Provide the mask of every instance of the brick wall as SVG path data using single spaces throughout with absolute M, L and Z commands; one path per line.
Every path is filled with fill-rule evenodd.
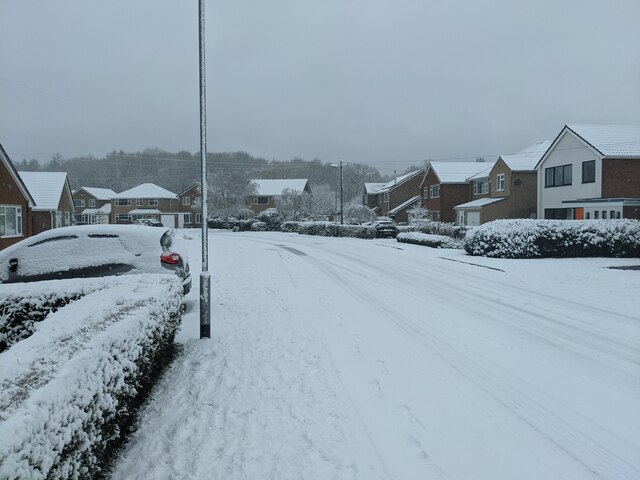
M 603 159 L 602 176 L 602 198 L 640 198 L 640 159 Z
M 31 210 L 29 209 L 27 200 L 23 196 L 18 186 L 13 180 L 9 173 L 2 162 L 0 162 L 0 204 L 5 205 L 14 205 L 21 206 L 22 210 L 22 229 L 23 235 L 20 237 L 4 238 L 0 238 L 0 250 L 1 250 L 31 235 L 32 235 Z
M 623 208 L 623 218 L 634 219 L 640 220 L 640 207 L 634 206 L 626 206 L 624 207 Z

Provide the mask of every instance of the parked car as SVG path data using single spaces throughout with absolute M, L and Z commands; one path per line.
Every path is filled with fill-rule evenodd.
M 398 234 L 398 229 L 395 223 L 391 220 L 378 220 L 371 223 L 376 229 L 376 238 L 395 238 Z
M 190 291 L 192 283 L 187 253 L 171 229 L 142 226 L 138 228 L 118 225 L 88 225 L 66 227 L 49 230 L 28 238 L 0 251 L 0 283 L 28 282 L 57 279 L 95 277 L 128 274 L 173 272 L 182 279 L 183 290 L 185 294 Z
M 140 219 L 142 220 L 137 220 L 132 223 L 135 225 L 151 226 L 156 227 L 163 227 L 164 225 L 159 220 L 155 219 Z

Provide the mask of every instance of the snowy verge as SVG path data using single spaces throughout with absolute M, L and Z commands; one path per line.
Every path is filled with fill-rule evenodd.
M 520 219 L 516 220 L 498 220 L 484 224 L 470 231 L 464 239 L 464 250 L 471 255 L 504 258 L 569 257 L 640 257 L 640 221 L 627 219 L 623 220 L 539 220 Z
M 461 243 L 452 239 L 451 237 L 443 235 L 434 235 L 416 232 L 410 232 L 406 233 L 399 233 L 395 240 L 401 243 L 406 243 L 419 245 L 436 248 L 446 248 L 461 249 L 462 247 Z
M 180 322 L 182 287 L 179 279 L 173 275 L 144 274 L 109 278 L 104 287 L 62 307 L 39 323 L 34 334 L 0 354 L 0 477 L 9 479 L 72 478 L 95 476 L 108 461 L 107 457 L 120 442 L 133 414 L 148 392 L 160 367 L 170 356 L 173 339 Z M 96 279 L 76 281 L 91 284 Z

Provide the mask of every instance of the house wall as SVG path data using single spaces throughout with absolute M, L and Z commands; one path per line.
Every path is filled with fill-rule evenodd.
M 64 189 L 61 198 L 58 205 L 58 210 L 61 215 L 61 222 L 59 226 L 68 226 L 72 225 L 73 216 L 75 212 L 72 195 L 67 193 L 66 189 Z
M 256 215 L 261 212 L 267 209 L 272 208 L 276 208 L 276 196 L 268 196 L 268 204 L 258 204 L 254 203 L 257 196 L 251 196 L 250 199 L 249 208 L 254 211 Z M 259 197 L 264 197 L 263 195 Z
M 99 199 L 96 197 L 90 194 L 84 190 L 80 190 L 73 193 L 73 197 L 74 201 L 77 200 L 84 200 L 85 204 L 83 207 L 76 207 L 76 213 L 80 213 L 86 208 L 99 208 L 105 205 L 110 203 L 110 200 Z M 95 206 L 89 206 L 89 200 L 95 200 Z
M 0 160 L 0 205 L 14 205 L 22 207 L 22 236 L 0 237 L 0 250 L 1 250 L 33 234 L 32 229 L 31 211 L 28 202 L 23 196 L 18 186 L 14 181 L 3 163 Z
M 33 236 L 44 231 L 49 230 L 53 228 L 52 219 L 52 211 L 33 211 L 31 217 L 32 217 L 33 231 Z
M 538 218 L 544 218 L 544 209 L 557 208 L 567 208 L 562 204 L 562 200 L 572 200 L 588 198 L 597 198 L 601 197 L 602 173 L 602 158 L 596 151 L 570 131 L 565 130 L 545 158 L 543 163 L 539 166 L 537 182 L 537 212 Z M 572 164 L 572 185 L 549 187 L 545 187 L 545 172 L 547 168 L 558 166 L 567 164 Z M 582 183 L 582 162 L 595 160 L 595 182 L 589 183 Z
M 431 170 L 429 170 L 423 182 L 423 206 L 433 212 L 439 212 L 440 221 L 455 223 L 456 219 L 454 208 L 456 206 L 470 201 L 469 183 L 455 184 L 440 184 L 440 197 L 434 198 L 429 197 L 429 189 L 431 185 L 439 184 L 439 180 L 436 174 Z
M 421 194 L 420 187 L 423 179 L 423 175 L 415 175 L 415 176 L 398 185 L 391 188 L 389 192 L 389 204 L 385 205 L 386 213 L 404 203 L 408 200 Z M 408 219 L 408 215 L 405 209 L 395 215 L 395 222 L 406 222 Z
M 201 209 L 194 209 L 192 206 L 196 204 L 196 200 L 201 196 L 199 192 L 198 186 L 195 185 L 179 195 L 177 210 L 184 213 L 191 213 L 191 222 L 179 221 L 179 227 L 182 222 L 181 228 L 201 228 L 202 224 L 200 223 L 196 223 L 196 214 L 201 212 Z M 183 200 L 185 197 L 189 198 L 190 205 L 184 205 Z
M 640 220 L 640 207 L 636 206 L 627 206 L 623 207 L 623 218 L 630 219 L 635 219 Z
M 116 223 L 117 215 L 127 214 L 133 210 L 138 209 L 157 209 L 164 213 L 173 213 L 177 212 L 177 205 L 178 201 L 176 199 L 158 198 L 158 206 L 149 206 L 149 198 L 142 198 L 142 205 L 137 205 L 136 198 L 131 198 L 131 205 L 116 205 L 116 199 L 111 200 L 112 209 L 111 216 L 111 223 Z M 159 214 L 155 216 L 160 220 Z
M 602 197 L 607 198 L 640 198 L 640 159 L 613 159 L 607 158 L 602 160 Z

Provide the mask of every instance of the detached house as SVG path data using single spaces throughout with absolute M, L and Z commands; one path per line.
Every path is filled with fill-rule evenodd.
M 80 225 L 89 224 L 103 224 L 110 223 L 111 211 L 111 199 L 115 197 L 116 193 L 111 189 L 88 187 L 82 187 L 73 192 L 74 205 L 76 210 L 76 223 Z
M 456 219 L 454 207 L 469 201 L 471 197 L 470 188 L 473 188 L 471 177 L 476 177 L 477 184 L 485 184 L 485 181 L 495 162 L 457 162 L 433 161 L 428 164 L 421 186 L 423 207 L 430 210 L 432 220 L 453 223 Z M 479 196 L 486 196 L 486 193 L 478 193 Z
M 408 221 L 408 215 L 407 210 L 416 205 L 419 205 L 421 200 L 420 190 L 420 186 L 425 173 L 424 168 L 398 177 L 391 181 L 383 183 L 365 183 L 363 199 L 363 203 L 373 210 L 378 216 L 387 216 L 400 223 Z
M 35 205 L 32 210 L 31 217 L 33 229 L 32 234 L 34 235 L 46 230 L 72 225 L 72 219 L 75 211 L 72 194 L 66 172 L 18 172 L 21 178 L 35 201 Z
M 249 207 L 257 214 L 269 208 L 276 208 L 276 199 L 282 195 L 283 190 L 288 189 L 300 192 L 305 192 L 311 195 L 311 189 L 307 179 L 255 179 L 251 180 L 256 184 L 257 191 L 256 195 L 248 197 Z
M 178 209 L 179 213 L 178 224 L 180 228 L 202 228 L 202 212 L 200 204 L 201 200 L 200 185 L 201 184 L 197 183 L 192 185 L 179 194 L 178 195 Z
M 145 183 L 115 195 L 111 201 L 111 217 L 112 223 L 129 223 L 133 221 L 145 219 L 159 220 L 166 227 L 177 227 L 178 209 L 177 211 L 178 198 L 176 194 L 156 185 L 152 183 Z
M 514 154 L 500 156 L 490 171 L 481 173 L 469 178 L 472 184 L 471 193 L 472 201 L 455 206 L 457 224 L 470 226 L 476 226 L 494 220 L 504 218 L 535 218 L 537 205 L 537 177 L 536 166 L 540 159 L 551 145 L 551 141 L 540 141 Z
M 31 209 L 35 206 L 35 202 L 2 146 L 0 144 L 0 251 L 32 234 L 31 217 Z
M 595 219 L 628 218 L 640 219 L 640 126 L 592 125 L 566 125 L 537 164 L 538 177 L 537 186 L 537 213 L 539 218 L 554 219 Z

